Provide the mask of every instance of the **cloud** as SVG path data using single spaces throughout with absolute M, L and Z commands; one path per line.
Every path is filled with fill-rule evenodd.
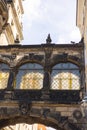
M 81 39 L 81 35 L 79 29 L 77 27 L 73 27 L 71 30 L 64 34 L 65 33 L 61 33 L 58 37 L 57 43 L 61 44 L 65 44 L 63 43 L 67 44 L 71 43 L 71 41 L 78 43 Z
M 47 38 L 48 33 L 50 33 L 52 38 L 53 38 L 53 42 L 57 43 L 60 42 L 68 42 L 74 39 L 76 40 L 80 39 L 79 36 L 79 32 L 77 28 L 75 27 L 76 25 L 75 20 L 76 22 L 76 0 L 57 0 L 45 0 L 47 1 L 41 0 L 25 0 L 23 6 L 24 4 L 24 11 L 25 13 L 23 18 L 23 22 L 24 30 L 23 28 L 24 35 L 24 39 L 23 44 L 32 44 L 45 42 L 46 36 Z
M 80 41 L 81 37 L 81 35 L 79 29 L 80 28 L 74 27 L 70 35 L 70 38 L 75 41 L 77 42 Z
M 26 0 L 26 2 L 25 0 L 23 4 L 24 6 L 24 13 L 23 22 L 25 25 L 23 26 L 28 25 L 30 28 L 34 19 L 35 20 L 39 17 L 39 13 L 38 12 L 41 2 L 41 0 Z

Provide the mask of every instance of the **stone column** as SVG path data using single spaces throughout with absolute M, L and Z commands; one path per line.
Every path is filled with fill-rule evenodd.
M 13 89 L 13 85 L 15 78 L 15 72 L 16 70 L 12 68 L 11 67 L 10 72 L 8 82 L 7 87 L 8 91 L 9 89 Z

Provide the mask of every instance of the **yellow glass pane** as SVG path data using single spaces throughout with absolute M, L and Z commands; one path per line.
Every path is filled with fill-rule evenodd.
M 43 74 L 37 73 L 31 72 L 33 73 L 24 74 L 26 75 L 22 76 L 22 80 L 20 86 L 21 89 L 41 89 L 43 86 Z
M 51 89 L 60 89 L 61 87 L 60 81 L 57 79 L 53 78 L 53 83 L 52 81 Z
M 62 72 L 61 75 L 61 79 L 65 79 L 70 77 L 69 73 L 70 74 L 69 72 Z
M 72 73 L 68 72 L 61 72 L 63 73 L 59 73 L 52 78 L 52 82 L 51 87 L 53 89 L 57 89 L 70 90 L 76 90 L 80 89 L 80 85 L 79 78 L 78 76 Z
M 0 72 L 0 89 L 5 89 L 7 86 L 9 75 L 9 73 L 7 72 Z
M 77 79 L 73 79 L 72 82 L 72 89 L 75 90 L 79 90 L 80 88 L 80 83 L 79 78 Z
M 63 79 L 61 83 L 62 88 L 60 89 L 67 90 L 68 90 L 70 86 L 69 82 L 70 84 L 69 79 Z

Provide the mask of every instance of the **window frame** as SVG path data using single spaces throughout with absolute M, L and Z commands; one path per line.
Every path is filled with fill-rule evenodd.
M 18 71 L 15 78 L 14 85 L 14 89 L 19 90 L 41 90 L 43 87 L 44 73 L 44 71 L 43 66 L 37 63 L 33 63 L 29 62 L 30 63 L 25 63 L 19 66 Z M 22 77 L 24 74 L 28 74 L 32 73 L 33 75 L 34 72 L 35 70 L 37 75 L 38 71 L 40 75 L 41 73 L 43 77 L 41 77 L 43 78 L 39 80 L 42 80 L 42 87 L 38 89 L 39 88 L 31 88 L 33 87 L 29 88 L 28 87 L 23 89 L 24 88 L 20 88 L 20 84 L 18 88 L 16 87 L 18 86 L 16 82 L 17 82 L 18 79 L 17 78 L 19 77 L 19 73 L 23 72 L 23 73 Z M 34 66 L 35 65 L 39 66 L 40 67 L 42 68 L 31 68 L 33 69 L 29 68 L 31 69 L 27 68 L 24 67 L 24 66 L 29 65 L 30 65 L 30 64 Z M 33 81 L 34 77 L 34 75 L 32 79 Z M 38 80 L 38 79 L 39 78 L 35 79 Z M 21 80 L 20 83 L 21 85 Z M 23 66 L 24 68 L 22 68 Z M 28 66 L 28 67 L 29 67 L 30 66 Z M 40 73 L 40 71 L 41 71 L 41 72 Z M 25 78 L 26 78 L 26 77 L 25 76 Z M 28 79 L 29 81 L 29 78 Z
M 71 62 L 63 62 L 56 64 L 52 67 L 51 78 L 51 90 L 80 90 L 81 86 L 81 81 L 80 83 L 81 75 L 80 70 L 78 66 L 75 64 Z M 73 81 L 76 80 L 77 82 L 77 79 L 78 78 L 79 81 L 79 86 L 78 84 L 79 87 L 78 88 L 74 88 L 73 85 Z M 66 82 L 70 82 L 68 84 L 69 87 L 68 87 L 64 89 L 63 85 L 62 84 L 64 80 L 69 80 Z M 63 75 L 62 74 L 63 72 L 64 74 L 64 70 L 66 74 L 67 71 L 68 75 L 70 75 L 70 77 L 68 78 L 63 78 L 62 80 Z M 57 80 L 58 79 L 58 81 L 56 82 L 59 82 L 59 88 L 57 87 L 55 87 L 55 79 Z M 64 68 L 62 68 L 64 64 L 67 65 L 71 65 L 71 68 L 67 68 L 70 66 L 67 67 L 67 66 Z M 61 74 L 62 75 L 61 79 L 60 77 L 59 79 L 54 77 L 57 76 L 59 74 Z M 75 71 L 77 71 L 77 74 L 76 75 L 72 73 Z M 77 77 L 77 78 L 75 78 L 71 77 L 74 75 L 77 76 Z M 54 76 L 55 71 L 59 71 L 57 72 L 56 73 Z M 59 64 L 59 68 L 57 68 L 58 66 Z M 53 86 L 53 84 L 54 85 L 54 89 Z M 53 83 L 54 81 L 54 84 Z

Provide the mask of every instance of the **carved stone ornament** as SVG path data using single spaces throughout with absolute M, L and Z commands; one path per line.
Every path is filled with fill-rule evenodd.
M 46 108 L 42 110 L 42 114 L 46 119 L 49 113 L 50 113 L 50 109 L 49 109 Z
M 34 58 L 34 53 L 30 53 L 29 56 L 30 60 L 33 60 Z
M 51 44 L 52 41 L 49 33 L 48 36 L 46 40 L 46 44 Z
M 31 109 L 31 105 L 27 104 L 28 103 L 24 103 L 20 105 L 20 110 L 22 115 L 26 115 L 30 110 Z
M 82 118 L 82 114 L 80 110 L 75 110 L 73 113 L 73 117 L 77 120 L 81 119 Z

